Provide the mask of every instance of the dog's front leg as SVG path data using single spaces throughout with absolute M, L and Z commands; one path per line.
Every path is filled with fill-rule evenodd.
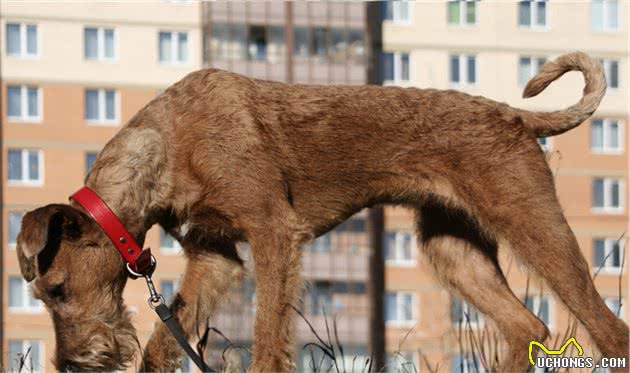
M 230 287 L 240 282 L 244 275 L 243 264 L 237 256 L 235 246 L 231 243 L 229 248 L 223 247 L 211 252 L 206 248 L 193 251 L 187 250 L 189 259 L 180 289 L 170 306 L 175 319 L 179 322 L 189 341 L 193 336 L 202 335 L 206 322 Z M 141 371 L 156 372 L 174 372 L 179 366 L 181 360 L 184 356 L 184 352 L 179 346 L 164 323 L 158 320 L 157 325 L 148 342 L 144 353 Z
M 286 372 L 295 370 L 293 338 L 292 333 L 292 320 L 295 312 L 292 307 L 296 304 L 302 284 L 300 278 L 300 245 L 307 236 L 303 234 L 295 219 L 285 217 L 281 223 L 277 221 L 264 228 L 254 232 L 249 238 L 254 261 L 255 272 L 257 305 L 254 335 L 253 360 L 249 372 Z

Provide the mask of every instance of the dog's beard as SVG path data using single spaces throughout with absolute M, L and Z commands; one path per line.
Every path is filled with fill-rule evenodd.
M 56 367 L 61 371 L 105 371 L 124 370 L 129 366 L 135 356 L 141 349 L 128 311 L 123 310 L 118 317 L 109 320 L 114 320 L 109 323 L 96 319 L 80 322 L 76 325 L 82 325 L 90 333 L 82 339 L 73 339 L 72 335 L 61 336 L 66 333 L 57 333 L 57 343 L 64 346 L 58 346 Z

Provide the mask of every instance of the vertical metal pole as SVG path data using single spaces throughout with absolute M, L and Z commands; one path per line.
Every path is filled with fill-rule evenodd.
M 384 210 L 382 206 L 372 207 L 369 213 L 369 222 L 368 226 L 370 235 L 371 253 L 369 264 L 370 272 L 368 287 L 370 310 L 369 324 L 370 352 L 373 360 L 372 371 L 377 372 L 383 371 L 385 364 L 385 335 L 384 308 L 385 274 L 383 247 L 384 219 Z M 366 7 L 366 35 L 367 57 L 366 63 L 367 67 L 367 80 L 368 84 L 382 85 L 382 79 L 380 59 L 382 51 L 382 27 L 381 2 L 367 2 Z
M 285 30 L 286 56 L 285 60 L 286 66 L 286 74 L 285 79 L 287 83 L 292 83 L 294 80 L 293 51 L 294 37 L 293 5 L 292 1 L 288 1 L 284 3 L 285 5 Z

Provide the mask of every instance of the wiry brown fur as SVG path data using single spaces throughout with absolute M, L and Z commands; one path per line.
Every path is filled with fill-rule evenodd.
M 585 76 L 584 98 L 571 108 L 553 113 L 534 113 L 456 91 L 370 86 L 324 86 L 292 85 L 251 79 L 224 71 L 210 69 L 194 72 L 149 103 L 105 146 L 85 182 L 105 200 L 140 243 L 149 227 L 158 222 L 182 243 L 189 260 L 183 286 L 173 305 L 175 314 L 190 337 L 195 337 L 197 322 L 208 317 L 229 286 L 242 276 L 242 264 L 234 249 L 234 241 L 246 240 L 250 243 L 255 264 L 257 303 L 252 372 L 292 370 L 291 309 L 299 290 L 300 244 L 329 230 L 359 210 L 377 203 L 402 204 L 417 209 L 420 245 L 442 279 L 498 324 L 510 346 L 501 370 L 512 371 L 527 369 L 527 340 L 547 337 L 547 327 L 518 301 L 505 282 L 495 257 L 506 242 L 520 259 L 542 276 L 589 332 L 605 356 L 628 357 L 628 327 L 608 309 L 594 288 L 585 260 L 558 204 L 551 174 L 535 137 L 559 134 L 575 127 L 593 113 L 606 91 L 602 67 L 583 53 L 573 53 L 546 64 L 525 90 L 525 97 L 535 95 L 568 70 L 582 70 Z M 69 236 L 58 226 L 60 241 L 53 245 L 42 235 L 33 234 L 49 221 L 30 217 L 59 208 L 48 206 L 26 216 L 18 244 L 22 271 L 28 279 L 37 278 L 34 286 L 56 318 L 55 327 L 61 339 L 66 334 L 83 339 L 97 330 L 64 330 L 70 323 L 64 311 L 82 318 L 106 314 L 102 321 L 111 326 L 124 315 L 119 295 L 125 280 L 122 261 L 105 238 L 76 206 L 63 209 L 63 217 L 80 216 L 80 235 Z M 145 351 L 144 369 L 171 370 L 182 354 L 163 326 L 158 326 Z M 56 366 L 86 369 L 83 359 L 74 358 L 73 346 L 61 340 Z M 69 294 L 65 302 L 54 302 L 46 297 L 46 283 L 60 273 Z M 110 370 L 130 361 L 109 344 L 85 341 L 102 354 L 120 356 L 119 365 L 96 357 Z M 57 253 L 46 269 L 37 266 L 45 245 Z M 84 294 L 101 294 L 110 291 L 109 305 L 89 302 Z M 85 256 L 99 256 L 88 265 L 73 265 Z M 75 281 L 99 278 L 89 289 Z M 96 242 L 93 250 L 80 246 L 84 239 Z

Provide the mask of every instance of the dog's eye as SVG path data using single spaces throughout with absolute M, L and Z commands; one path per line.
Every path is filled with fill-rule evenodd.
M 49 288 L 48 291 L 49 296 L 55 299 L 62 300 L 63 300 L 65 295 L 63 283 L 60 283 Z
M 84 248 L 97 248 L 98 246 L 97 242 L 86 240 L 81 242 L 81 247 Z

